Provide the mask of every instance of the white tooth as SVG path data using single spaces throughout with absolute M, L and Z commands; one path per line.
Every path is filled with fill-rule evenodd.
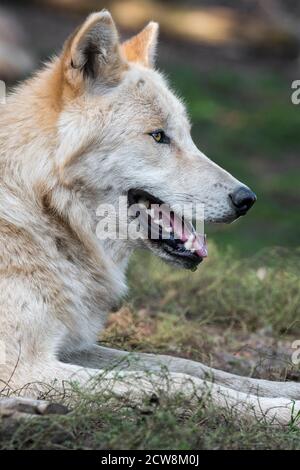
M 149 201 L 143 198 L 142 198 L 140 199 L 139 200 L 139 205 L 141 208 L 141 205 L 147 208 L 151 207 L 150 206 L 150 205 Z
M 155 218 L 154 217 L 153 209 L 146 209 L 147 214 L 151 216 L 151 218 Z
M 188 239 L 185 243 L 184 246 L 187 250 L 194 251 L 196 251 L 191 247 L 193 247 L 193 243 L 195 238 L 195 235 L 194 234 L 190 234 L 189 238 Z
M 190 250 L 192 249 L 193 242 L 189 239 L 184 243 L 184 245 L 185 249 Z

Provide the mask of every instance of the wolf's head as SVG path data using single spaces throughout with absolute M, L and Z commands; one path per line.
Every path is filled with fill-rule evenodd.
M 95 212 L 98 205 L 105 202 L 117 207 L 120 196 L 127 196 L 128 205 L 139 204 L 141 231 L 148 232 L 149 225 L 158 225 L 158 237 L 144 237 L 122 241 L 129 246 L 146 246 L 164 259 L 188 267 L 195 267 L 206 255 L 205 237 L 195 231 L 192 223 L 193 215 L 184 219 L 180 210 L 186 203 L 203 205 L 205 222 L 229 222 L 246 213 L 257 199 L 251 190 L 210 160 L 195 146 L 190 133 L 190 123 L 184 106 L 169 88 L 161 74 L 153 68 L 158 28 L 157 23 L 149 23 L 141 33 L 120 45 L 115 24 L 107 10 L 91 15 L 67 42 L 59 59 L 60 87 L 56 92 L 61 106 L 58 123 L 58 145 L 55 160 L 59 173 L 67 186 L 74 189 L 89 210 Z M 154 204 L 164 206 L 159 216 L 150 206 Z M 162 232 L 168 233 L 170 237 L 162 237 Z

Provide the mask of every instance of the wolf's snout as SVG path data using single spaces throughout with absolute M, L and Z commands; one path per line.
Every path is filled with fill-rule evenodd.
M 242 186 L 229 195 L 238 216 L 245 215 L 255 202 L 257 198 L 254 192 L 249 189 L 248 187 Z

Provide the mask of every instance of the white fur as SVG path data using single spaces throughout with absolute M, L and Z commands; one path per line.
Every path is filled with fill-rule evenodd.
M 236 217 L 228 195 L 242 184 L 202 154 L 192 141 L 189 122 L 183 104 L 169 89 L 165 80 L 159 73 L 138 63 L 126 63 L 126 58 L 117 55 L 115 26 L 107 13 L 100 13 L 89 18 L 72 42 L 66 45 L 63 54 L 33 79 L 21 86 L 8 100 L 0 119 L 0 336 L 6 350 L 7 363 L 0 365 L 2 392 L 37 396 L 55 382 L 58 390 L 74 378 L 87 387 L 91 377 L 99 377 L 101 370 L 128 356 L 125 352 L 108 350 L 95 345 L 99 333 L 104 326 L 107 314 L 126 292 L 126 267 L 130 255 L 140 242 L 131 240 L 99 240 L 96 236 L 96 210 L 100 203 L 117 205 L 119 197 L 132 188 L 143 188 L 173 207 L 192 201 L 205 204 L 205 221 L 230 221 Z M 111 387 L 119 395 L 130 392 L 134 399 L 159 387 L 171 393 L 180 392 L 193 401 L 195 389 L 201 396 L 208 388 L 214 401 L 219 407 L 237 406 L 238 413 L 247 416 L 264 415 L 268 421 L 290 422 L 293 406 L 292 399 L 299 398 L 299 384 L 275 383 L 242 378 L 207 368 L 200 364 L 173 358 L 142 355 L 135 358 L 131 368 L 152 371 L 151 381 L 146 373 L 123 369 L 123 378 L 110 371 Z M 77 55 L 76 44 L 86 44 L 86 41 L 105 41 L 105 51 L 111 51 L 104 62 L 100 52 L 91 66 L 96 67 L 97 76 L 84 77 L 81 70 L 72 65 L 72 53 L 84 65 L 83 49 Z M 162 127 L 171 140 L 171 145 L 159 145 L 147 134 Z M 168 383 L 159 375 L 160 363 L 169 367 L 170 375 Z M 156 34 L 150 34 L 146 45 L 153 53 Z M 96 386 L 98 390 L 104 390 L 108 382 L 99 380 Z M 169 257 L 157 251 L 160 257 Z

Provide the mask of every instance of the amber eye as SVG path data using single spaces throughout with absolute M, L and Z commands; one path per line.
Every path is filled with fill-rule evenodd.
M 170 139 L 165 133 L 163 130 L 158 130 L 148 134 L 151 135 L 156 142 L 162 144 L 168 144 L 170 143 Z

